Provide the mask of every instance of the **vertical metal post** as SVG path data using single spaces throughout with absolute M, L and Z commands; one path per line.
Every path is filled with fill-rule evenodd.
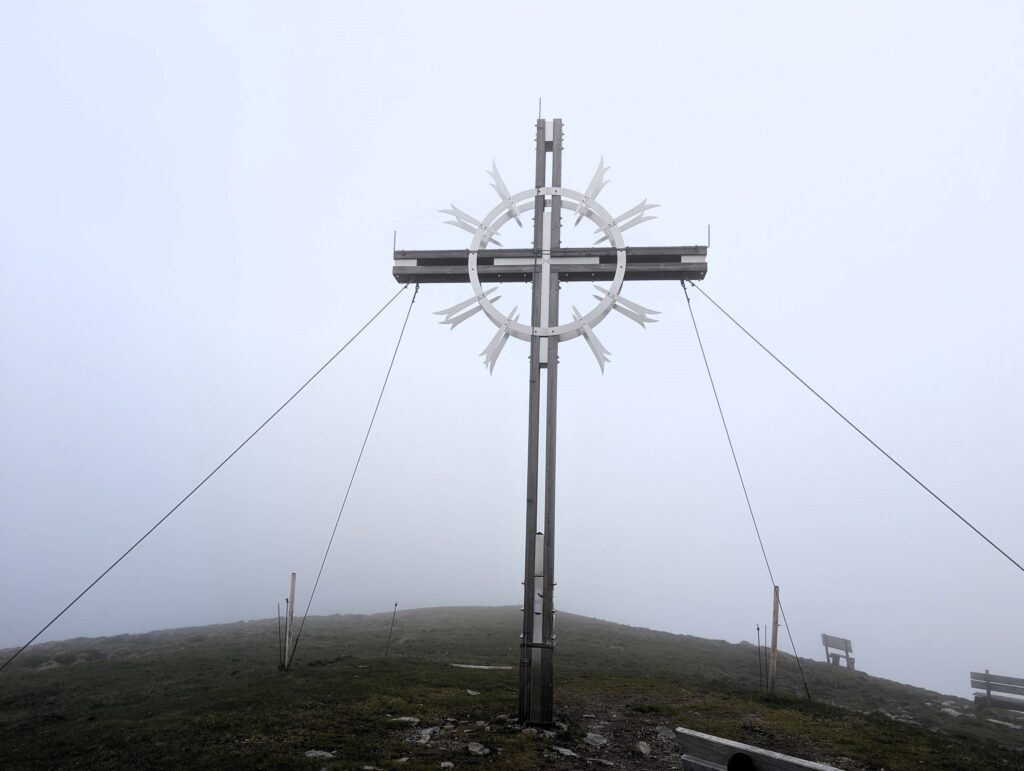
M 773 594 L 773 608 L 772 621 L 771 644 L 771 653 L 769 666 L 768 683 L 769 694 L 774 695 L 775 690 L 777 667 L 777 652 L 779 617 L 779 587 L 774 585 Z
M 396 618 L 398 604 L 397 601 L 394 605 L 393 615 L 390 626 L 385 649 L 384 656 L 385 662 L 388 658 L 389 650 Z
M 542 636 L 545 647 L 541 650 L 543 686 L 540 723 L 550 724 L 553 720 L 554 673 L 553 668 L 554 644 L 554 578 L 556 490 L 558 339 L 550 336 L 545 342 L 548 347 L 546 362 L 546 376 L 547 380 L 544 521 Z M 551 187 L 561 187 L 562 143 L 562 121 L 556 118 L 553 122 L 551 137 Z M 557 326 L 559 317 L 559 288 L 558 273 L 551 270 L 548 291 L 548 317 L 545 323 L 550 326 Z M 554 250 L 560 247 L 561 196 L 551 196 L 549 248 Z
M 535 574 L 539 457 L 540 379 L 540 339 L 534 335 L 530 342 L 530 365 L 528 421 L 528 449 L 524 576 L 523 627 L 520 646 L 519 718 L 522 723 L 530 722 L 532 697 L 531 677 L 535 619 Z M 535 187 L 545 187 L 546 168 L 545 121 L 539 117 L 536 128 L 537 134 Z M 534 248 L 539 257 L 543 239 L 544 196 L 538 195 L 535 200 L 534 225 Z M 533 278 L 531 324 L 539 327 L 541 312 L 540 273 L 535 269 Z
M 526 541 L 525 552 L 523 630 L 521 643 L 519 717 L 523 723 L 549 724 L 553 721 L 554 561 L 556 439 L 557 409 L 557 340 L 534 335 L 531 340 L 527 486 Z M 554 196 L 548 211 L 544 195 L 538 195 L 535 201 L 532 327 L 558 325 L 558 273 L 551 270 L 550 249 L 560 246 L 560 197 Z M 536 188 L 547 187 L 547 153 L 552 152 L 552 187 L 561 185 L 561 120 L 549 122 L 541 119 L 537 121 Z M 543 531 L 538 531 L 539 476 L 540 468 L 540 419 L 543 398 L 545 406 L 545 461 L 543 511 Z M 541 388 L 542 372 L 546 377 L 545 389 Z

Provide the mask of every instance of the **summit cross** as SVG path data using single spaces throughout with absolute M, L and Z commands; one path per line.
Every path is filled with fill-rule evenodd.
M 707 272 L 707 246 L 626 247 L 622 232 L 653 218 L 648 212 L 657 205 L 643 201 L 615 218 L 596 200 L 607 183 L 603 158 L 585 192 L 562 187 L 562 121 L 539 119 L 536 123 L 535 186 L 511 195 L 495 164 L 488 173 L 500 201 L 481 221 L 453 206 L 441 211 L 454 217 L 447 223 L 473 234 L 468 250 L 394 250 L 393 276 L 400 283 L 471 283 L 474 296 L 438 313 L 453 328 L 482 310 L 498 329 L 481 355 L 491 371 L 510 336 L 530 344 L 528 448 L 523 618 L 519 665 L 519 719 L 524 723 L 549 726 L 553 721 L 554 667 L 554 572 L 558 345 L 582 335 L 603 371 L 609 355 L 593 328 L 614 310 L 643 326 L 657 313 L 621 296 L 625 280 L 701 280 Z M 597 304 L 584 314 L 575 307 L 563 323 L 558 309 L 561 282 L 607 281 L 608 287 L 595 284 Z M 483 286 L 510 282 L 532 283 L 530 325 L 519 322 L 518 307 L 505 314 L 496 307 L 498 286 Z M 592 248 L 561 247 L 562 216 L 567 210 L 577 225 L 585 218 L 595 225 L 598 239 Z M 533 209 L 533 248 L 503 248 L 498 239 L 502 227 L 513 220 L 519 226 Z M 540 507 L 538 495 L 542 467 L 544 498 Z M 545 423 L 542 464 L 541 413 Z M 538 511 L 542 512 L 543 530 L 538 530 Z

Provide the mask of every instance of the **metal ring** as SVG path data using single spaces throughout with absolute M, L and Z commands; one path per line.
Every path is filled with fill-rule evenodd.
M 581 204 L 587 198 L 583 193 L 563 187 L 542 187 L 525 190 L 498 204 L 485 216 L 473 237 L 468 256 L 469 279 L 485 313 L 497 327 L 506 327 L 510 335 L 527 342 L 535 335 L 541 337 L 555 337 L 561 342 L 583 335 L 584 325 L 593 328 L 610 313 L 623 283 L 626 265 L 625 244 L 620 230 L 612 215 L 594 200 L 586 200 L 585 216 L 603 231 L 616 251 L 616 267 L 609 293 L 580 320 L 550 327 L 535 327 L 512 321 L 507 315 L 498 310 L 484 294 L 478 271 L 478 253 L 486 249 L 486 240 L 517 214 L 525 214 L 535 207 L 534 203 L 524 206 L 518 204 L 542 196 L 548 199 L 555 195 Z

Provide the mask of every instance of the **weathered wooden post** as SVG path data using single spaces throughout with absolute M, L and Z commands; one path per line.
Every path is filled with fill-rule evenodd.
M 773 605 L 771 639 L 771 649 L 768 679 L 769 693 L 774 696 L 775 690 L 777 667 L 777 648 L 779 621 L 779 588 L 776 584 L 773 589 Z
M 289 598 L 286 602 L 286 621 L 285 644 L 285 670 L 289 669 L 292 660 L 294 641 L 294 630 L 293 626 L 295 597 L 296 575 L 293 571 L 290 580 L 290 591 Z
M 279 669 L 284 669 L 284 642 L 282 634 L 280 603 L 278 603 L 277 606 L 278 633 L 279 653 Z
M 761 629 L 759 624 L 756 625 L 757 631 L 757 654 L 759 669 L 759 691 L 764 681 L 764 673 L 762 663 Z

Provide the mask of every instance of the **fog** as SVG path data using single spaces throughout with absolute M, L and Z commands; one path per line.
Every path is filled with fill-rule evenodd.
M 601 202 L 615 213 L 648 198 L 659 218 L 627 232 L 629 245 L 704 244 L 710 222 L 709 272 L 701 287 L 863 430 L 1018 561 L 1024 561 L 1021 508 L 1024 212 L 1024 13 L 1016 3 L 762 4 L 186 3 L 6 4 L 0 12 L 0 542 L 0 646 L 21 646 L 235 448 L 395 293 L 391 248 L 466 248 L 470 236 L 443 223 L 450 202 L 479 218 L 497 202 L 485 172 L 495 160 L 512 192 L 531 186 L 536 113 L 565 120 L 564 184 L 584 190 L 602 156 L 611 168 Z M 692 304 L 799 654 L 822 660 L 821 632 L 851 638 L 859 670 L 964 696 L 970 669 L 1022 676 L 1022 574 L 791 379 L 695 291 Z M 771 617 L 771 588 L 678 282 L 632 282 L 625 296 L 662 313 L 646 330 L 614 313 L 597 330 L 613 356 L 603 375 L 581 339 L 562 346 L 559 399 L 557 609 L 625 623 L 731 641 L 751 640 Z M 419 293 L 310 613 L 323 615 L 445 605 L 520 605 L 524 530 L 528 346 L 513 339 L 489 375 L 479 356 L 494 330 L 481 314 L 449 332 L 432 313 L 469 297 L 467 286 L 425 285 Z M 271 617 L 295 573 L 304 610 L 409 303 L 411 288 L 240 453 L 39 639 L 58 639 Z M 529 242 L 510 224 L 506 247 Z M 589 246 L 589 227 L 565 235 Z

